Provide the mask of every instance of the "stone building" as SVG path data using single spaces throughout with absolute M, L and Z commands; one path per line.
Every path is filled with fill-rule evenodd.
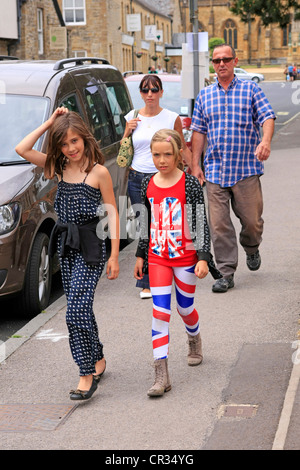
M 185 42 L 185 33 L 192 30 L 189 7 L 190 0 L 75 0 L 20 0 L 0 0 L 0 55 L 16 56 L 22 59 L 57 59 L 82 56 L 103 57 L 122 71 L 135 70 L 146 72 L 151 65 L 160 65 L 170 71 L 174 63 L 181 64 L 181 43 Z M 198 18 L 200 31 L 208 31 L 209 37 L 222 37 L 236 48 L 241 63 L 273 63 L 300 62 L 300 22 L 291 21 L 287 28 L 283 30 L 276 24 L 265 28 L 258 17 L 249 25 L 244 23 L 228 9 L 231 2 L 219 0 L 198 0 Z M 170 52 L 175 44 L 179 47 L 178 57 Z
M 122 71 L 135 69 L 146 72 L 149 66 L 161 64 L 164 68 L 168 62 L 164 60 L 165 54 L 165 43 L 172 43 L 172 33 L 182 31 L 179 0 L 75 0 L 1 0 L 0 7 L 0 55 L 7 55 L 16 56 L 22 59 L 59 59 L 67 57 L 102 57 L 107 59 Z
M 240 19 L 229 10 L 230 2 L 219 0 L 198 0 L 198 8 L 199 30 L 204 31 L 208 31 L 210 37 L 216 37 L 223 38 L 236 49 L 241 64 L 252 63 L 273 63 L 300 62 L 300 22 L 295 22 L 291 11 L 291 19 L 290 24 L 282 30 L 279 25 L 273 24 L 267 27 L 263 26 L 260 19 L 256 17 L 250 24 L 243 23 Z M 187 22 L 186 29 L 190 28 L 189 18 L 187 18 Z

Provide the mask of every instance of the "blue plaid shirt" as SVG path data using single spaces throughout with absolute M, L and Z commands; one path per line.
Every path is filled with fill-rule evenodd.
M 191 129 L 203 134 L 207 134 L 207 140 L 208 144 L 204 159 L 205 177 L 208 181 L 218 184 L 222 187 L 231 187 L 239 181 L 253 175 L 262 175 L 265 167 L 254 155 L 255 150 L 260 141 L 260 128 L 267 119 L 277 119 L 265 95 L 259 86 L 251 81 L 243 81 L 235 77 L 226 91 L 217 81 L 212 85 L 201 90 L 196 100 L 192 120 Z

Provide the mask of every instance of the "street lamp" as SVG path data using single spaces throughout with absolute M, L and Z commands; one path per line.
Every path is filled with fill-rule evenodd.
M 166 56 L 165 55 L 164 59 L 166 66 L 166 72 L 168 72 L 168 62 L 170 61 L 170 57 Z
M 192 23 L 193 27 L 193 59 L 194 81 L 194 100 L 195 100 L 199 91 L 199 56 L 198 51 L 199 47 L 198 42 L 198 31 L 199 27 L 198 22 L 198 0 L 190 0 L 190 19 Z
M 135 70 L 135 63 L 134 46 L 134 40 L 133 41 L 132 48 L 132 70 Z M 132 15 L 133 11 L 132 2 L 134 0 L 130 0 L 130 12 Z M 132 33 L 133 39 L 134 39 L 135 38 L 135 34 L 133 31 Z

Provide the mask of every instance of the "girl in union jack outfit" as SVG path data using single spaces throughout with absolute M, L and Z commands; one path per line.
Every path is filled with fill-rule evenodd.
M 188 355 L 188 364 L 192 366 L 199 365 L 203 359 L 198 313 L 194 306 L 194 296 L 197 277 L 203 279 L 210 271 L 214 278 L 221 277 L 213 262 L 210 250 L 210 238 L 202 189 L 196 177 L 182 171 L 181 144 L 180 136 L 175 130 L 164 129 L 155 133 L 151 142 L 151 148 L 154 164 L 158 171 L 154 176 L 147 176 L 142 183 L 141 233 L 136 254 L 137 258 L 134 273 L 136 279 L 141 279 L 148 264 L 150 284 L 153 301 L 152 340 L 155 371 L 155 382 L 148 392 L 148 396 L 160 396 L 171 389 L 168 367 L 169 324 L 171 313 L 171 293 L 173 276 L 175 281 L 177 309 L 184 323 L 187 332 L 189 348 Z

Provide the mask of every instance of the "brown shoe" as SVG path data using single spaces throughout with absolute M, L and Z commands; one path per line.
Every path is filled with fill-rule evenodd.
M 148 390 L 147 395 L 153 397 L 162 396 L 163 394 L 171 389 L 171 385 L 169 376 L 167 359 L 160 359 L 154 361 L 155 376 L 155 380 L 153 386 Z
M 199 332 L 196 336 L 192 336 L 188 334 L 188 342 L 187 342 L 189 347 L 188 352 L 188 365 L 191 366 L 195 366 L 201 364 L 203 360 L 202 345 L 202 341 Z

